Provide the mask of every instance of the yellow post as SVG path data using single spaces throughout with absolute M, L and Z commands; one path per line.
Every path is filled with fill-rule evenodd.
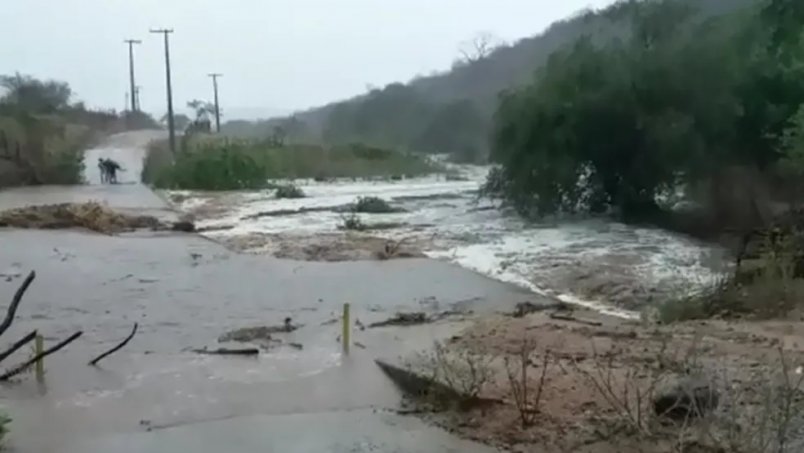
M 342 341 L 344 353 L 348 354 L 350 345 L 350 303 L 345 303 L 343 307 L 343 322 Z
M 44 376 L 44 366 L 43 359 L 41 359 L 36 362 L 35 367 L 35 372 L 37 380 L 43 380 Z M 43 335 L 37 335 L 35 339 L 35 354 L 37 355 L 41 354 L 44 348 L 43 345 Z

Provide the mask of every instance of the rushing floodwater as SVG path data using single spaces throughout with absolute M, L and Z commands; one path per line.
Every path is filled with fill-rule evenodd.
M 338 226 L 343 222 L 343 206 L 355 201 L 358 196 L 378 196 L 406 211 L 392 214 L 361 214 L 364 223 L 391 222 L 400 226 L 375 231 L 365 234 L 414 243 L 430 257 L 449 261 L 499 280 L 516 284 L 536 292 L 626 316 L 633 316 L 645 305 L 678 292 L 699 288 L 717 276 L 723 252 L 717 248 L 661 230 L 634 227 L 603 220 L 529 224 L 511 213 L 498 209 L 488 200 L 478 200 L 477 192 L 488 171 L 487 167 L 461 166 L 460 170 L 467 180 L 448 180 L 442 175 L 396 181 L 339 181 L 328 183 L 306 181 L 298 182 L 308 197 L 300 199 L 274 199 L 271 190 L 228 194 L 213 201 L 203 194 L 171 193 L 182 198 L 181 209 L 200 212 L 197 225 L 202 228 L 228 227 L 224 230 L 204 233 L 214 239 L 227 239 L 258 233 L 310 238 L 339 232 Z M 289 209 L 303 212 L 286 214 Z

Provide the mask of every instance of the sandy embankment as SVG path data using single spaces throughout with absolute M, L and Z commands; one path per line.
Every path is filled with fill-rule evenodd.
M 766 402 L 767 394 L 778 394 L 784 371 L 788 371 L 795 395 L 802 391 L 801 367 L 804 363 L 804 326 L 795 321 L 752 322 L 702 321 L 663 326 L 611 317 L 587 310 L 559 311 L 541 311 L 519 318 L 500 315 L 482 316 L 471 326 L 446 343 L 448 352 L 472 351 L 484 359 L 491 377 L 479 396 L 501 402 L 473 410 L 430 414 L 426 418 L 464 437 L 518 451 L 612 453 L 689 451 L 696 452 L 727 451 L 708 448 L 732 442 L 745 444 L 753 436 L 776 435 L 768 425 L 763 433 L 750 431 L 777 414 L 778 405 L 770 409 Z M 674 384 L 690 376 L 705 383 L 719 396 L 719 406 L 705 421 L 674 422 L 654 415 L 654 399 Z M 533 426 L 523 429 L 511 382 L 521 383 L 521 354 L 526 343 L 532 348 L 526 358 Z M 789 434 L 799 447 L 804 445 L 800 430 L 794 427 Z M 742 432 L 728 432 L 727 427 L 736 422 L 742 426 Z M 414 369 L 422 369 L 422 356 L 410 361 Z M 532 403 L 540 387 L 542 391 L 538 406 Z M 804 421 L 796 414 L 797 427 Z M 681 439 L 686 449 L 678 450 Z M 507 371 L 513 371 L 513 382 Z

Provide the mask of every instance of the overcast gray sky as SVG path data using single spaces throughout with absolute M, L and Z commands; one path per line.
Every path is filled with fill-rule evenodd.
M 17 72 L 69 82 L 79 98 L 96 107 L 122 108 L 128 85 L 128 53 L 122 39 L 133 38 L 144 40 L 136 49 L 137 74 L 143 110 L 164 113 L 164 69 L 162 39 L 147 32 L 151 27 L 169 27 L 176 30 L 171 37 L 174 102 L 181 109 L 190 98 L 212 98 L 208 72 L 221 72 L 221 103 L 230 116 L 261 115 L 315 106 L 364 92 L 367 85 L 379 86 L 448 68 L 457 56 L 459 45 L 480 31 L 488 31 L 508 42 L 540 32 L 548 25 L 585 7 L 600 8 L 613 0 L 3 0 L 3 23 L 0 29 L 0 74 Z

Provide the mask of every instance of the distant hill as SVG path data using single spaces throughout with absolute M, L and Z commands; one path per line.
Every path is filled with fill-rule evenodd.
M 600 11 L 583 11 L 568 19 L 556 22 L 541 34 L 496 49 L 488 55 L 473 61 L 457 62 L 451 70 L 438 75 L 414 79 L 407 84 L 395 83 L 353 98 L 298 113 L 292 118 L 293 132 L 287 135 L 291 140 L 333 143 L 361 142 L 372 145 L 426 152 L 449 152 L 468 160 L 483 159 L 487 154 L 487 141 L 498 94 L 502 91 L 522 84 L 532 79 L 536 70 L 544 64 L 552 53 L 587 35 L 599 43 L 627 35 L 633 5 L 637 0 L 620 1 Z M 761 0 L 684 0 L 698 9 L 703 17 L 721 14 L 757 3 Z M 271 120 L 248 129 L 251 136 L 268 135 L 276 127 L 284 128 L 284 120 Z M 237 130 L 245 131 L 242 123 Z

